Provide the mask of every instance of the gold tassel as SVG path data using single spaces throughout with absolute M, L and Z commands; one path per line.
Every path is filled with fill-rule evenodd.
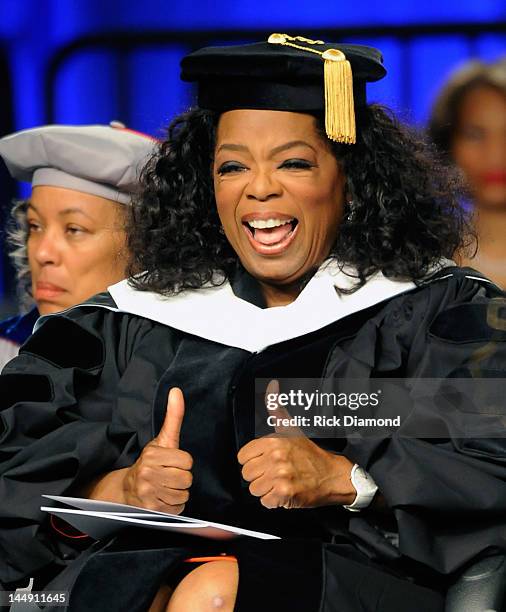
M 343 53 L 336 49 L 328 49 L 321 55 L 324 60 L 325 111 L 325 124 L 327 136 L 333 141 L 351 144 L 356 144 L 356 131 L 353 90 L 353 82 L 351 66 Z
M 268 43 L 288 46 L 320 55 L 324 61 L 325 120 L 326 134 L 331 140 L 348 144 L 356 144 L 356 130 L 353 89 L 353 79 L 351 65 L 342 52 L 336 49 L 329 49 L 323 52 L 317 49 L 300 45 L 298 42 L 302 42 L 312 45 L 321 45 L 325 43 L 320 40 L 312 40 L 299 36 L 295 37 L 280 33 L 272 33 L 268 39 Z

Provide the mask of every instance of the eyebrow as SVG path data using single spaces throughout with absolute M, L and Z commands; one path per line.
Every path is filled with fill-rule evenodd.
M 270 152 L 271 157 L 279 153 L 298 146 L 305 146 L 311 149 L 316 153 L 316 151 L 314 147 L 305 141 L 301 140 L 293 140 L 273 148 Z M 228 143 L 224 143 L 218 148 L 217 152 L 224 150 L 246 152 L 250 151 L 247 146 L 243 145 Z
M 69 207 L 58 212 L 58 216 L 62 217 L 69 214 L 78 213 L 83 215 L 94 222 L 95 220 L 93 217 L 80 208 L 78 207 Z M 36 213 L 40 215 L 40 213 L 35 205 L 31 202 L 28 203 L 28 208 L 33 209 Z

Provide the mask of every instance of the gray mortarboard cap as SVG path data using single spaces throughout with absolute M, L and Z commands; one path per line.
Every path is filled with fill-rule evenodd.
M 129 203 L 132 196 L 140 191 L 139 178 L 141 169 L 154 150 L 157 140 L 147 135 L 114 124 L 110 126 L 99 125 L 83 126 L 53 125 L 24 130 L 4 137 L 0 139 L 0 155 L 4 160 L 11 176 L 21 181 L 31 182 L 33 187 L 40 185 L 57 186 L 95 195 L 121 203 Z

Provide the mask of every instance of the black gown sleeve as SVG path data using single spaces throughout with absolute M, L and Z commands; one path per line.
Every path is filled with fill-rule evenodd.
M 506 550 L 506 408 L 498 415 L 482 415 L 479 400 L 461 394 L 460 400 L 467 410 L 475 410 L 475 414 L 461 414 L 458 396 L 456 411 L 443 411 L 436 401 L 412 402 L 409 433 L 402 429 L 384 438 L 349 438 L 343 454 L 370 471 L 394 516 L 399 536 L 399 552 L 446 575 L 480 554 L 497 549 Z M 466 379 L 477 385 L 483 382 L 489 385 L 499 378 L 506 379 L 506 299 L 493 286 L 460 276 L 448 281 L 435 282 L 419 293 L 393 301 L 381 320 L 371 327 L 368 343 L 347 348 L 355 356 L 346 366 L 340 356 L 333 361 L 333 376 L 341 376 L 354 360 L 360 376 L 403 376 L 419 382 L 423 379 Z M 366 540 L 379 539 L 372 517 L 365 515 L 351 517 L 350 529 Z M 417 417 L 422 432 L 427 423 L 447 435 L 416 437 Z M 484 419 L 494 419 L 487 424 L 497 426 L 496 436 L 481 437 L 478 430 Z M 466 430 L 462 423 L 472 424 Z
M 152 435 L 151 397 L 158 378 L 157 366 L 150 363 L 148 347 L 153 326 L 150 321 L 100 308 L 83 307 L 70 311 L 63 316 L 50 317 L 23 347 L 21 354 L 8 365 L 0 379 L 0 583 L 11 584 L 42 571 L 57 573 L 78 554 L 77 545 L 61 542 L 50 527 L 47 515 L 39 510 L 44 501 L 41 494 L 66 494 L 103 473 L 131 465 Z M 166 359 L 170 359 L 170 342 L 165 342 Z

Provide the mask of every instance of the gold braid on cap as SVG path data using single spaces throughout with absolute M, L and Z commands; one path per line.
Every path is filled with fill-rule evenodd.
M 324 45 L 322 40 L 313 40 L 299 36 L 292 37 L 286 34 L 274 33 L 268 37 L 268 43 L 288 46 L 320 55 L 324 61 L 325 116 L 325 127 L 327 136 L 334 141 L 349 144 L 356 144 L 356 128 L 354 106 L 352 69 L 349 62 L 342 51 L 335 49 L 329 49 L 325 51 L 321 51 L 312 47 L 304 46 L 297 43 L 305 43 L 309 45 Z

